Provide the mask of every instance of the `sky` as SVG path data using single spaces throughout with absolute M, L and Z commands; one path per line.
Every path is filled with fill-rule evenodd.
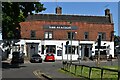
M 120 13 L 120 10 L 119 11 L 118 8 L 118 1 L 120 0 L 96 0 L 98 1 L 94 0 L 89 0 L 91 1 L 87 0 L 38 0 L 40 2 L 44 4 L 44 7 L 48 8 L 44 11 L 40 12 L 40 14 L 55 14 L 55 8 L 58 6 L 62 7 L 62 14 L 69 14 L 76 15 L 74 14 L 79 15 L 88 15 L 99 16 L 103 16 L 105 15 L 104 10 L 107 8 L 109 8 L 111 13 L 112 13 L 113 16 L 114 28 L 115 33 L 113 34 L 118 35 L 120 36 L 120 23 L 119 25 L 119 29 L 118 26 L 118 17 L 119 17 L 119 23 L 120 21 L 120 15 L 118 16 L 118 12 Z M 17 2 L 32 2 L 37 0 L 25 0 L 21 1 L 22 0 L 17 0 Z M 0 34 L 0 40 L 2 40 L 2 34 Z M 1 2 L 6 2 L 9 0 L 4 0 Z M 11 0 L 14 2 L 16 2 L 16 0 Z M 120 9 L 120 1 L 119 3 L 119 9 Z
M 104 10 L 107 8 L 109 8 L 111 13 L 112 13 L 113 16 L 114 28 L 115 33 L 113 34 L 118 35 L 118 2 L 63 2 L 56 1 L 52 2 L 40 2 L 44 4 L 44 7 L 48 8 L 44 11 L 40 12 L 42 14 L 55 14 L 55 8 L 58 6 L 62 7 L 62 14 L 66 14 L 79 15 L 89 15 L 93 16 L 91 15 L 96 16 L 104 16 L 105 14 Z

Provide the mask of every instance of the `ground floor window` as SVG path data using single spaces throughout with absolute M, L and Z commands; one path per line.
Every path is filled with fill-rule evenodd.
M 72 54 L 75 54 L 75 46 L 73 46 L 71 47 L 71 46 L 66 46 L 66 48 L 65 48 L 65 54 L 71 54 L 71 52 L 72 52 Z M 72 49 L 71 49 L 72 48 Z M 71 51 L 72 50 L 72 51 Z
M 44 45 L 42 45 L 41 52 L 41 54 L 44 54 L 44 49 L 45 51 Z
M 62 56 L 62 50 L 57 50 L 57 56 Z
M 46 45 L 46 53 L 52 53 L 56 54 L 56 51 L 55 53 L 56 49 L 56 46 L 54 45 Z

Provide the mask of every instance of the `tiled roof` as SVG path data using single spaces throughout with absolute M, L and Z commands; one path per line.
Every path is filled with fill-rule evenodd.
M 29 15 L 26 19 L 26 21 L 33 20 L 43 20 L 47 21 L 45 20 L 59 21 L 65 21 L 78 22 L 85 22 L 98 23 L 104 23 L 109 24 L 110 22 L 109 17 L 105 16 L 90 16 L 76 15 L 63 15 L 49 14 L 38 14 L 34 15 Z

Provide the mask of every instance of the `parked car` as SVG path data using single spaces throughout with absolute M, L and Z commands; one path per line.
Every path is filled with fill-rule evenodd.
M 42 59 L 40 55 L 38 54 L 33 54 L 30 59 L 30 62 L 33 63 L 35 62 L 36 64 L 36 62 L 41 63 L 42 63 Z
M 44 62 L 45 61 L 55 61 L 55 57 L 54 54 L 50 53 L 49 53 L 47 54 L 46 54 Z
M 18 51 L 12 53 L 12 57 L 11 64 L 14 64 L 19 63 L 17 64 L 21 63 L 24 63 L 24 53 L 20 53 L 19 51 L 17 52 Z

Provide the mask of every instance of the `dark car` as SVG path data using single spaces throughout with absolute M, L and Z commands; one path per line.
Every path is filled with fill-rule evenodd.
M 35 62 L 42 63 L 42 59 L 40 55 L 38 54 L 33 54 L 30 59 L 30 62 L 33 63 Z
M 50 53 L 49 53 L 47 54 L 46 54 L 44 62 L 45 61 L 55 61 L 55 57 L 54 54 Z
M 17 52 L 13 52 L 12 55 L 11 65 L 12 64 L 14 64 L 19 63 L 17 64 L 21 63 L 24 63 L 24 53 Z

